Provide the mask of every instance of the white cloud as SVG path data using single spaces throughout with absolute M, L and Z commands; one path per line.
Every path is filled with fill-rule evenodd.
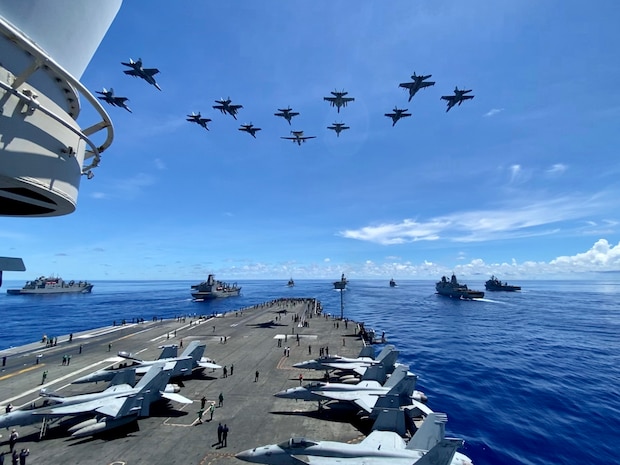
M 521 167 L 519 164 L 515 164 L 510 166 L 510 172 L 511 174 L 510 183 L 512 183 L 519 179 L 520 175 L 522 171 Z
M 560 174 L 564 173 L 567 169 L 568 167 L 563 164 L 559 163 L 553 165 L 545 171 L 549 174 Z
M 620 270 L 620 242 L 615 246 L 610 246 L 609 242 L 605 239 L 599 239 L 590 250 L 583 253 L 579 253 L 573 256 L 560 256 L 550 262 L 551 265 L 557 265 L 564 268 L 569 269 L 573 272 L 597 270 L 598 271 L 613 271 Z
M 491 117 L 503 111 L 504 110 L 503 108 L 497 109 L 498 108 L 493 108 L 483 115 L 485 117 Z

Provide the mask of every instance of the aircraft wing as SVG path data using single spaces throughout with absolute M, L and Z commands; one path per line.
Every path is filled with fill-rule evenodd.
M 176 393 L 172 393 L 160 392 L 161 396 L 161 397 L 177 402 L 186 404 L 190 404 L 194 402 L 193 401 L 181 395 Z
M 434 82 L 428 81 L 430 82 L 424 82 L 420 83 L 419 87 L 420 89 L 423 88 L 432 86 L 436 83 Z
M 348 102 L 351 102 L 355 100 L 355 98 L 351 97 L 344 97 L 343 96 L 342 101 L 346 103 Z
M 53 407 L 35 413 L 42 416 L 61 416 L 78 415 L 92 412 L 96 412 L 114 418 L 121 409 L 128 398 L 126 397 L 105 397 L 93 400 L 70 405 Z
M 146 68 L 148 69 L 143 69 L 143 72 L 148 75 L 151 76 L 155 75 L 155 74 L 159 73 L 159 70 L 154 68 Z
M 124 70 L 123 72 L 128 75 L 135 76 L 139 76 L 139 74 L 136 70 L 132 69 L 130 70 Z
M 196 363 L 198 364 L 197 365 L 202 368 L 220 369 L 222 368 L 221 366 L 211 362 L 204 361 L 200 361 Z
M 327 101 L 332 102 L 332 103 L 336 101 L 336 97 L 324 97 L 324 100 Z
M 441 96 L 440 99 L 445 100 L 450 102 L 454 101 L 456 97 L 452 95 L 448 96 Z
M 406 82 L 404 83 L 400 83 L 399 86 L 400 87 L 408 89 L 410 89 L 414 88 L 416 84 L 413 82 Z
M 313 139 L 311 138 L 316 138 L 316 136 L 302 136 L 304 137 L 299 137 L 298 139 L 302 140 Z
M 475 97 L 472 95 L 465 95 L 461 97 L 461 100 L 473 99 Z
M 291 140 L 297 140 L 300 138 L 292 137 L 287 137 L 281 136 L 282 139 Z
M 212 107 L 215 109 L 217 109 L 222 111 L 226 108 L 222 105 L 216 105 Z
M 376 430 L 371 432 L 368 436 L 361 441 L 360 445 L 368 446 L 370 448 L 383 450 L 388 449 L 392 450 L 397 449 L 406 449 L 406 443 L 399 434 L 391 431 L 380 431 Z M 385 461 L 389 463 L 389 460 Z

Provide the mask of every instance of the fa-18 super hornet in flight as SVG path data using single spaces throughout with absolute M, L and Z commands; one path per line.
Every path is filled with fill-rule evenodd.
M 336 132 L 337 137 L 339 137 L 340 132 L 344 130 L 350 129 L 351 128 L 347 126 L 346 127 L 344 123 L 333 123 L 332 126 L 328 126 L 327 128 Z
M 411 101 L 412 97 L 421 89 L 435 85 L 435 82 L 425 81 L 433 75 L 422 75 L 418 76 L 415 71 L 411 77 L 414 80 L 411 82 L 400 83 L 399 86 L 408 90 L 409 92 L 409 97 L 408 101 Z
M 278 113 L 274 113 L 275 116 L 282 117 L 288 121 L 289 125 L 291 125 L 291 119 L 295 116 L 299 115 L 299 112 L 293 112 L 289 105 L 289 107 L 285 109 L 278 109 Z
M 104 87 L 102 91 L 94 91 L 101 95 L 101 97 L 97 97 L 98 99 L 106 101 L 109 104 L 113 106 L 121 107 L 125 109 L 131 113 L 132 111 L 127 107 L 125 103 L 129 98 L 124 97 L 120 97 L 114 96 L 114 91 L 111 87 L 109 91 Z
M 125 382 L 117 383 L 118 379 L 126 379 L 129 372 L 118 373 L 108 388 L 101 392 L 65 397 L 42 390 L 41 395 L 49 402 L 54 404 L 33 409 L 21 410 L 15 410 L 0 416 L 0 427 L 23 426 L 66 417 L 82 419 L 90 417 L 71 427 L 68 431 L 75 437 L 89 436 L 127 424 L 141 417 L 148 416 L 151 403 L 164 398 L 182 403 L 192 403 L 192 401 L 179 394 L 179 386 L 168 384 L 171 374 L 171 370 L 166 368 L 166 362 L 162 361 L 152 366 L 144 377 L 133 387 Z
M 123 72 L 128 75 L 141 78 L 161 91 L 161 89 L 153 77 L 155 74 L 159 73 L 159 70 L 155 68 L 143 68 L 141 58 L 134 62 L 130 57 L 129 63 L 123 62 L 120 63 L 133 69 L 128 70 L 124 70 Z
M 447 108 L 446 112 L 448 112 L 453 106 L 457 104 L 460 106 L 462 102 L 466 100 L 473 99 L 475 95 L 465 95 L 473 90 L 460 90 L 455 86 L 454 95 L 445 96 L 441 96 L 440 99 L 448 101 Z
M 237 129 L 248 133 L 253 137 L 256 138 L 255 134 L 256 132 L 261 130 L 261 128 L 255 127 L 251 124 L 243 124 L 245 125 L 241 125 L 241 127 Z
M 301 437 L 293 437 L 281 443 L 257 447 L 237 453 L 236 457 L 244 461 L 269 465 L 278 465 L 302 463 L 309 465 L 328 465 L 336 463 L 343 465 L 472 465 L 471 460 L 463 454 L 458 453 L 457 449 L 465 443 L 462 439 L 442 438 L 427 449 L 419 449 L 419 442 L 432 444 L 437 434 L 432 431 L 424 435 L 424 441 L 414 441 L 417 431 L 407 445 L 400 435 L 392 431 L 374 430 L 364 439 L 360 443 L 354 444 L 331 441 L 316 441 Z
M 120 371 L 128 369 L 134 369 L 137 375 L 145 374 L 151 366 L 164 362 L 169 363 L 171 368 L 171 378 L 190 377 L 194 370 L 201 370 L 207 368 L 216 369 L 221 367 L 202 356 L 206 348 L 206 344 L 196 341 L 192 341 L 181 355 L 177 356 L 176 346 L 164 346 L 159 359 L 152 361 L 138 359 L 125 352 L 119 352 L 118 356 L 128 361 L 116 366 L 96 371 L 75 380 L 72 384 L 77 384 L 111 380 Z
M 291 140 L 295 143 L 297 143 L 300 147 L 302 142 L 306 143 L 306 140 L 314 138 L 316 138 L 316 136 L 304 136 L 304 131 L 291 131 L 292 136 L 294 137 L 287 137 L 281 136 L 282 139 Z
M 208 123 L 212 121 L 211 119 L 207 118 L 202 118 L 200 112 L 196 114 L 196 113 L 193 112 L 189 115 L 187 115 L 187 121 L 196 123 L 203 127 L 204 129 L 209 130 L 207 126 Z
M 214 101 L 219 104 L 212 107 L 219 110 L 224 114 L 229 113 L 236 121 L 236 115 L 240 109 L 244 107 L 241 105 L 232 105 L 230 97 Z
M 399 119 L 406 117 L 410 117 L 412 113 L 405 113 L 409 110 L 407 109 L 399 109 L 395 106 L 392 113 L 386 113 L 385 115 L 386 117 L 390 117 L 393 121 L 392 127 L 393 126 L 394 126 Z
M 331 106 L 337 107 L 338 114 L 341 107 L 346 107 L 348 103 L 356 100 L 352 97 L 345 97 L 349 94 L 344 90 L 340 92 L 336 91 L 331 91 L 332 97 L 324 97 L 324 100 L 330 102 Z

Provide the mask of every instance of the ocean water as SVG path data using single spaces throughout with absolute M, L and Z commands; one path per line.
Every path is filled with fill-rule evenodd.
M 427 393 L 429 406 L 435 411 L 448 413 L 447 433 L 467 441 L 462 449 L 477 465 L 496 464 L 620 464 L 620 454 L 616 447 L 620 434 L 620 280 L 613 276 L 600 281 L 519 281 L 524 290 L 519 293 L 488 293 L 483 301 L 457 301 L 434 294 L 434 283 L 430 281 L 402 281 L 393 289 L 384 281 L 352 280 L 343 294 L 333 289 L 330 281 L 298 280 L 294 288 L 286 287 L 286 280 L 238 282 L 243 287 L 242 296 L 205 303 L 192 302 L 189 292 L 191 281 L 97 281 L 92 294 L 67 296 L 6 296 L 5 288 L 23 286 L 23 281 L 4 282 L 0 297 L 0 350 L 39 340 L 43 333 L 52 336 L 87 330 L 123 319 L 162 317 L 229 311 L 280 297 L 317 297 L 327 312 L 363 322 L 401 350 L 399 360 L 419 376 L 418 388 Z M 471 288 L 484 289 L 483 282 L 468 282 Z

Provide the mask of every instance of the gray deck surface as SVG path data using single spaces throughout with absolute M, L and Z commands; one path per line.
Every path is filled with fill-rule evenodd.
M 262 306 L 207 319 L 169 320 L 112 326 L 74 334 L 72 343 L 67 336 L 59 337 L 57 346 L 48 348 L 38 342 L 1 352 L 0 356 L 8 355 L 7 361 L 0 374 L 0 409 L 10 402 L 17 408 L 41 401 L 38 395 L 44 370 L 49 371 L 45 386 L 66 396 L 103 390 L 108 383 L 69 385 L 73 379 L 112 364 L 118 351 L 124 350 L 146 360 L 158 358 L 160 345 L 198 340 L 208 344 L 204 355 L 229 368 L 234 363 L 234 373 L 223 379 L 221 370 L 207 370 L 183 382 L 182 395 L 194 400 L 193 404 L 185 405 L 172 402 L 152 407 L 150 417 L 138 420 L 138 428 L 127 428 L 119 432 L 88 438 L 73 439 L 58 428 L 51 428 L 44 440 L 39 440 L 40 424 L 16 428 L 21 437 L 16 447 L 30 449 L 29 464 L 210 464 L 242 464 L 233 456 L 236 452 L 261 445 L 280 442 L 294 435 L 316 439 L 356 442 L 363 437 L 364 424 L 355 421 L 354 416 L 327 409 L 318 415 L 316 403 L 275 398 L 273 393 L 299 384 L 300 371 L 291 367 L 294 363 L 318 357 L 320 347 L 329 347 L 329 354 L 357 357 L 364 343 L 355 334 L 355 324 L 349 321 L 347 329 L 344 323 L 314 313 L 314 304 L 290 301 L 266 303 Z M 216 408 L 213 420 L 197 424 L 197 414 L 203 394 L 210 401 L 216 401 L 220 391 L 224 397 L 224 406 Z M 230 428 L 227 447 L 216 447 L 218 421 Z M 322 372 L 303 371 L 304 382 L 321 379 Z M 7 439 L 10 432 L 3 428 L 0 451 L 8 451 Z M 69 367 L 61 364 L 64 354 L 72 355 Z M 308 322 L 308 328 L 292 320 L 296 316 Z M 285 346 L 290 347 L 290 357 L 283 356 Z M 256 369 L 260 372 L 258 382 L 254 381 Z M 35 364 L 37 354 L 42 354 L 39 364 Z M 277 318 L 274 325 L 265 324 Z M 278 347 L 278 339 L 282 339 L 282 347 Z

